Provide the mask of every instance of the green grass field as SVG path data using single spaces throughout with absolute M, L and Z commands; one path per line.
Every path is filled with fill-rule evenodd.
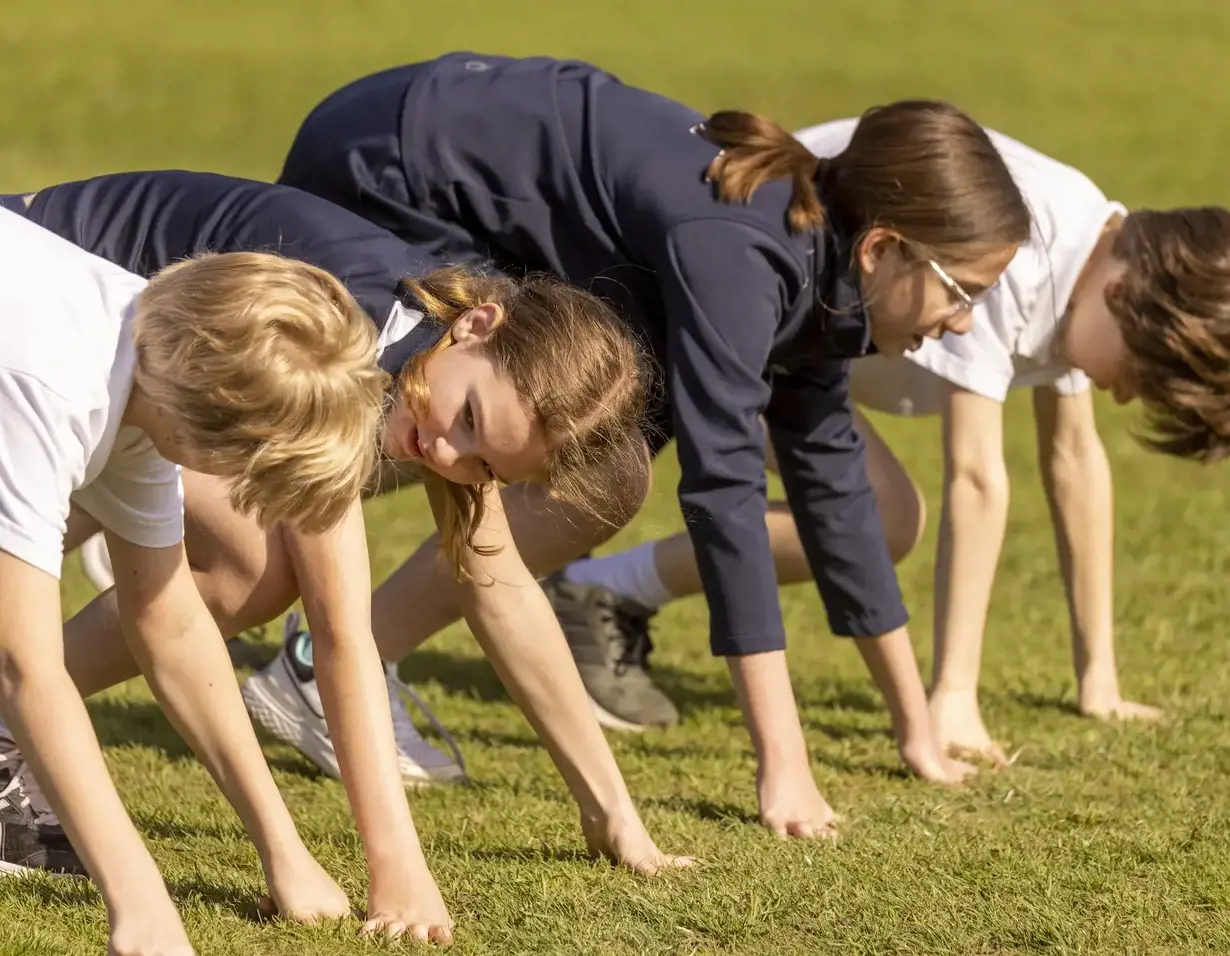
M 462 627 L 437 637 L 403 668 L 458 736 L 477 782 L 470 788 L 410 796 L 427 853 L 457 923 L 457 953 L 1177 954 L 1230 952 L 1230 824 L 1225 629 L 1228 511 L 1225 473 L 1147 456 L 1131 438 L 1132 413 L 1102 404 L 1099 413 L 1117 481 L 1117 632 L 1125 693 L 1168 709 L 1170 720 L 1155 727 L 1100 726 L 1076 716 L 1065 611 L 1044 502 L 1037 481 L 1027 397 L 1009 401 L 1008 451 L 1014 483 L 1010 526 L 989 625 L 983 693 L 987 724 L 1022 753 L 1016 765 L 955 792 L 934 789 L 900 774 L 885 715 L 853 647 L 829 637 L 812 587 L 784 592 L 795 681 L 822 791 L 850 821 L 838 846 L 778 842 L 756 824 L 752 757 L 722 663 L 708 657 L 704 603 L 695 598 L 668 609 L 658 625 L 658 673 L 684 710 L 680 727 L 612 741 L 631 787 L 662 846 L 704 858 L 695 870 L 646 881 L 586 860 L 572 802 L 544 752 Z M 903 95 L 947 95 L 986 123 L 1079 166 L 1128 205 L 1230 201 L 1224 170 L 1230 147 L 1224 67 L 1230 8 L 1200 0 L 979 1 L 816 3 L 802 0 L 512 4 L 459 0 L 437 5 L 388 0 L 176 3 L 8 0 L 0 25 L 0 191 L 13 192 L 108 171 L 176 166 L 271 178 L 305 110 L 341 83 L 374 69 L 455 49 L 582 56 L 703 109 L 744 106 L 800 127 Z M 352 954 L 357 924 L 313 930 L 256 921 L 259 863 L 230 809 L 157 709 L 141 681 L 90 701 L 115 779 L 162 867 L 201 954 Z M 88 882 L 0 881 L 0 954 L 101 953 L 107 915 Z M 365 898 L 365 868 L 342 788 L 291 751 L 270 745 L 267 755 L 307 841 L 360 905 Z M 374 572 L 384 576 L 425 534 L 430 517 L 418 491 L 372 503 Z M 935 422 L 876 421 L 938 509 L 939 447 Z M 933 531 L 902 570 L 919 655 L 929 670 Z M 650 508 L 616 543 L 645 539 L 680 528 L 668 454 Z M 91 596 L 72 558 L 65 584 L 67 613 Z M 276 627 L 259 650 L 272 657 Z

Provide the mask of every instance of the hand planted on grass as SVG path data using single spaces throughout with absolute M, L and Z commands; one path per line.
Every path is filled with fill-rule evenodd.
M 809 769 L 801 773 L 758 773 L 757 790 L 761 822 L 780 838 L 825 839 L 836 840 L 841 819 L 820 793 Z
M 340 920 L 353 914 L 346 894 L 311 855 L 305 850 L 292 861 L 284 862 L 270 868 L 268 879 L 270 896 L 261 901 L 261 911 L 301 924 L 312 925 L 322 920 Z
M 425 867 L 402 861 L 400 865 L 382 872 L 372 871 L 367 917 L 359 935 L 394 939 L 404 938 L 420 942 L 429 942 L 444 946 L 452 945 L 454 924 L 433 877 Z
M 635 811 L 630 809 L 629 815 L 617 821 L 611 818 L 592 820 L 582 816 L 581 824 L 589 852 L 596 857 L 603 857 L 640 875 L 652 876 L 666 870 L 688 867 L 695 863 L 694 858 L 667 854 L 659 850 Z
M 982 758 L 1000 766 L 1006 766 L 1010 762 L 1002 749 L 991 737 L 982 720 L 976 695 L 972 694 L 935 692 L 929 702 L 932 722 L 938 745 L 943 753 Z

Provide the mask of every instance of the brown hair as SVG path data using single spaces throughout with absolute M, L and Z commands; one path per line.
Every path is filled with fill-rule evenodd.
M 819 158 L 786 130 L 765 117 L 737 111 L 715 112 L 703 125 L 705 136 L 723 150 L 708 166 L 706 177 L 715 183 L 721 200 L 748 203 L 758 188 L 773 180 L 790 178 L 793 188 L 787 211 L 788 226 L 797 233 L 835 224 L 856 239 L 875 225 L 896 230 L 922 256 L 957 263 L 973 261 L 990 250 L 1027 241 L 1032 218 L 1008 168 L 983 127 L 948 103 L 920 100 L 898 102 L 868 110 L 860 118 L 846 149 L 831 158 Z
M 1161 211 L 1139 210 L 1128 214 L 1113 245 L 1113 255 L 1128 265 L 1124 275 L 1106 292 L 1106 301 L 1119 326 L 1131 358 L 1130 378 L 1148 413 L 1152 434 L 1144 437 L 1146 445 L 1166 454 L 1212 462 L 1230 452 L 1230 212 L 1218 206 Z
M 242 252 L 197 257 L 171 265 L 156 274 L 138 298 L 134 327 L 138 387 L 176 421 L 200 468 L 231 480 L 230 501 L 242 513 L 254 513 L 263 526 L 285 519 L 317 532 L 334 526 L 357 499 L 377 460 L 377 439 L 388 376 L 376 367 L 376 329 L 339 280 L 312 265 L 271 254 Z
M 601 474 L 632 482 L 646 479 L 650 463 L 641 431 L 645 410 L 647 382 L 644 357 L 626 326 L 607 305 L 592 295 L 547 276 L 531 276 L 519 281 L 503 276 L 481 274 L 455 266 L 406 283 L 428 313 L 447 327 L 469 310 L 489 302 L 501 306 L 505 318 L 482 344 L 497 368 L 509 376 L 522 402 L 542 427 L 549 452 L 541 480 L 552 496 L 605 520 L 611 489 L 597 477 Z M 459 576 L 464 576 L 462 563 L 483 515 L 483 487 L 445 483 L 450 505 L 441 529 L 442 548 Z M 447 333 L 435 348 L 415 358 L 402 373 L 400 387 L 416 404 L 430 401 L 422 370 L 429 356 L 453 343 Z

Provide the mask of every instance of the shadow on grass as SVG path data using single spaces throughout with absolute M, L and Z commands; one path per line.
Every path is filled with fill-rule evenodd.
M 1025 707 L 1036 710 L 1048 710 L 1072 716 L 1081 716 L 1078 706 L 1071 700 L 1055 696 L 1045 695 L 1028 692 L 1018 692 L 1011 694 L 1011 698 L 1017 703 Z
M 708 799 L 673 796 L 664 798 L 642 798 L 638 801 L 645 806 L 678 813 L 682 813 L 707 821 L 728 824 L 759 824 L 758 816 L 741 806 L 726 802 L 716 802 Z
M 157 704 L 151 701 L 92 699 L 86 703 L 100 743 L 104 747 L 143 747 L 159 751 L 171 761 L 196 760 L 192 750 L 173 728 Z M 270 769 L 317 779 L 322 773 L 305 758 L 265 754 Z
M 521 863 L 580 863 L 589 864 L 594 862 L 594 858 L 581 849 L 569 849 L 547 846 L 510 847 L 465 848 L 466 855 L 475 859 L 496 862 Z
M 249 890 L 244 890 L 231 886 L 221 886 L 195 879 L 169 880 L 168 885 L 172 898 L 179 904 L 197 903 L 228 911 L 242 919 L 255 923 L 270 921 L 271 917 L 259 908 L 258 902 L 263 894 L 254 894 Z

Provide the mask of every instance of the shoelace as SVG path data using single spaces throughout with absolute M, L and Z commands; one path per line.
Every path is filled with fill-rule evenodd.
M 599 602 L 599 618 L 608 636 L 618 644 L 619 654 L 614 660 L 616 674 L 622 676 L 630 668 L 644 669 L 653 647 L 650 631 L 650 622 L 655 612 L 616 595 L 607 594 Z
M 58 819 L 27 763 L 20 756 L 14 741 L 4 733 L 0 731 L 0 766 L 11 765 L 11 769 L 5 768 L 9 774 L 8 782 L 0 791 L 0 799 L 20 808 L 29 808 L 33 814 L 36 824 L 42 826 L 58 826 Z
M 405 744 L 426 743 L 407 713 L 401 699 L 402 695 L 410 699 L 440 736 L 451 752 L 454 760 L 463 772 L 466 773 L 465 762 L 460 750 L 451 734 L 434 714 L 424 700 L 408 685 L 395 676 L 390 670 L 386 670 L 386 681 L 388 685 L 395 737 L 399 747 L 405 749 Z

